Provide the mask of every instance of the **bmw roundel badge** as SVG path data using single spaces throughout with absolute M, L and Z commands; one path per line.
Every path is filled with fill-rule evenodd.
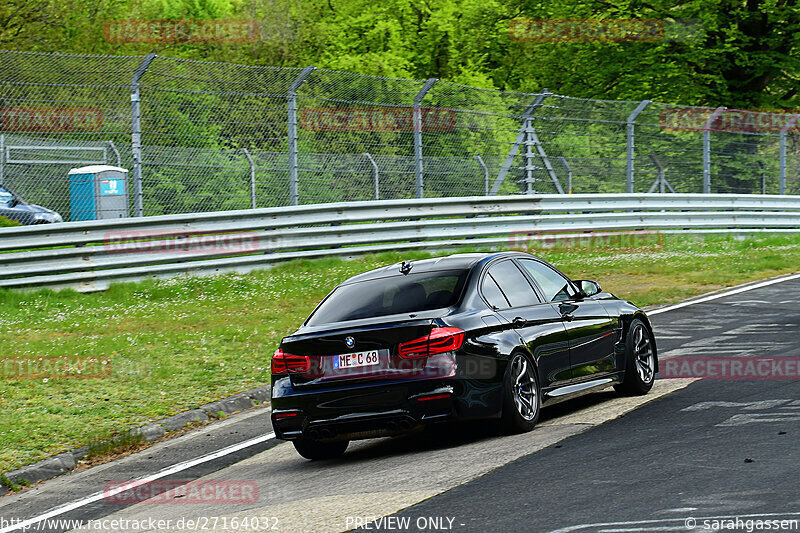
M 345 338 L 345 343 L 348 348 L 353 348 L 355 345 L 355 339 L 351 336 L 349 336 Z

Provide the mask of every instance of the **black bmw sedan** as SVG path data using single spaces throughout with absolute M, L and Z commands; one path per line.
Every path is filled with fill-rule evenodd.
M 543 260 L 521 252 L 481 254 L 463 254 L 396 264 L 354 276 L 333 289 L 295 333 L 284 338 L 272 359 L 272 422 L 277 438 L 291 440 L 299 454 L 308 459 L 332 458 L 344 453 L 350 440 L 395 435 L 447 420 L 499 419 L 507 432 L 527 432 L 535 426 L 542 406 L 612 386 L 623 394 L 645 394 L 651 389 L 658 367 L 656 346 L 649 320 L 642 310 L 603 291 L 595 281 L 572 280 Z

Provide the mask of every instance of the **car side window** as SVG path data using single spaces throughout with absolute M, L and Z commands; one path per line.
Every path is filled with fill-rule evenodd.
M 559 273 L 541 262 L 529 259 L 520 259 L 519 262 L 530 274 L 542 290 L 547 301 L 560 301 L 572 299 L 576 296 L 576 292 L 569 281 Z
M 502 292 L 512 307 L 523 307 L 540 303 L 539 299 L 528 281 L 516 265 L 510 260 L 505 260 L 490 267 L 488 273 L 496 282 Z
M 510 305 L 495 281 L 488 273 L 483 280 L 481 288 L 483 295 L 489 305 L 496 309 L 502 309 L 510 307 Z

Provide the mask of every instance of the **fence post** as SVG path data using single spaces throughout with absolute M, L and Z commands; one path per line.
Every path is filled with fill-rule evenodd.
M 720 114 L 726 110 L 726 107 L 717 107 L 706 121 L 703 127 L 703 193 L 708 194 L 710 193 L 711 176 L 710 171 L 710 129 L 713 122 Z
M 380 200 L 379 183 L 379 168 L 370 153 L 366 152 L 362 154 L 367 158 L 373 169 L 374 185 L 374 200 Z
M 490 192 L 491 195 L 496 195 L 506 176 L 511 167 L 519 149 L 519 146 L 524 143 L 527 137 L 527 124 L 528 120 L 538 108 L 542 106 L 543 100 L 552 94 L 544 87 L 541 94 L 537 95 L 531 105 L 526 108 L 521 117 L 523 124 L 519 131 L 506 159 L 502 166 L 496 179 L 495 180 Z
M 110 140 L 106 141 L 105 141 L 109 146 L 113 153 L 114 153 L 116 161 L 116 165 L 117 167 L 121 167 L 121 155 L 114 142 Z
M 421 103 L 425 96 L 438 80 L 437 78 L 429 78 L 413 100 L 413 122 L 415 169 L 415 185 L 417 198 L 423 198 L 424 194 L 422 140 L 422 114 Z
M 5 155 L 5 134 L 0 132 L 0 184 L 4 184 L 4 177 Z
M 528 119 L 529 129 L 528 134 L 531 141 L 543 163 L 545 169 L 559 194 L 564 194 L 564 191 L 556 174 L 550 162 L 549 157 L 546 153 L 542 144 L 530 119 Z
M 798 119 L 800 119 L 800 113 L 790 118 L 780 131 L 779 142 L 779 194 L 784 196 L 786 187 L 786 137 L 788 130 L 792 129 L 797 123 Z
M 251 208 L 254 209 L 256 208 L 256 193 L 255 170 L 255 165 L 253 160 L 251 157 L 247 148 L 240 148 L 247 161 L 250 167 L 250 186 Z
M 475 155 L 474 157 L 483 170 L 484 176 L 484 195 L 488 197 L 489 191 L 489 174 L 488 169 L 480 155 Z
M 289 162 L 289 193 L 290 205 L 298 205 L 299 201 L 298 183 L 297 140 L 297 97 L 296 92 L 302 84 L 317 67 L 312 66 L 306 66 L 292 83 L 289 88 L 287 96 L 288 122 Z
M 634 161 L 635 155 L 634 132 L 635 126 L 634 121 L 651 102 L 650 100 L 643 100 L 628 117 L 626 123 L 627 128 L 626 135 L 627 150 L 626 155 L 626 175 L 627 193 L 634 193 Z
M 567 173 L 567 193 L 572 195 L 572 173 L 571 168 L 568 163 L 565 157 L 559 156 L 560 161 L 565 168 Z
M 525 167 L 526 175 L 525 179 L 526 187 L 526 194 L 530 196 L 533 192 L 532 184 L 534 180 L 533 173 L 534 168 L 533 161 L 533 153 L 532 126 L 530 118 L 525 120 L 525 130 L 526 134 L 525 143 Z
M 131 155 L 133 159 L 133 212 L 134 216 L 140 217 L 144 215 L 144 208 L 142 204 L 142 119 L 141 110 L 139 106 L 139 82 L 149 66 L 157 56 L 154 54 L 148 54 L 135 70 L 131 79 Z
M 658 188 L 660 193 L 665 193 L 665 185 L 664 167 L 653 153 L 650 153 L 649 156 L 654 166 L 656 166 L 657 171 L 657 175 L 656 179 L 653 183 L 647 193 L 652 193 Z
M 158 56 L 150 52 L 144 59 L 134 72 L 131 82 L 131 114 L 132 122 L 131 126 L 132 134 L 132 139 L 131 146 L 133 165 L 134 207 L 134 216 L 139 217 L 143 217 L 142 178 L 141 125 L 140 98 L 140 91 L 139 82 L 152 62 Z
M 785 195 L 786 175 L 786 131 L 782 128 L 779 138 L 779 195 Z

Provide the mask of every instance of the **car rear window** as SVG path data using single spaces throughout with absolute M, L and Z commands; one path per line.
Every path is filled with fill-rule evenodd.
M 414 274 L 393 276 L 368 280 L 338 287 L 331 293 L 307 320 L 306 325 L 317 325 L 398 314 L 405 314 L 448 307 L 455 304 L 461 293 L 468 270 L 457 271 L 439 271 Z

